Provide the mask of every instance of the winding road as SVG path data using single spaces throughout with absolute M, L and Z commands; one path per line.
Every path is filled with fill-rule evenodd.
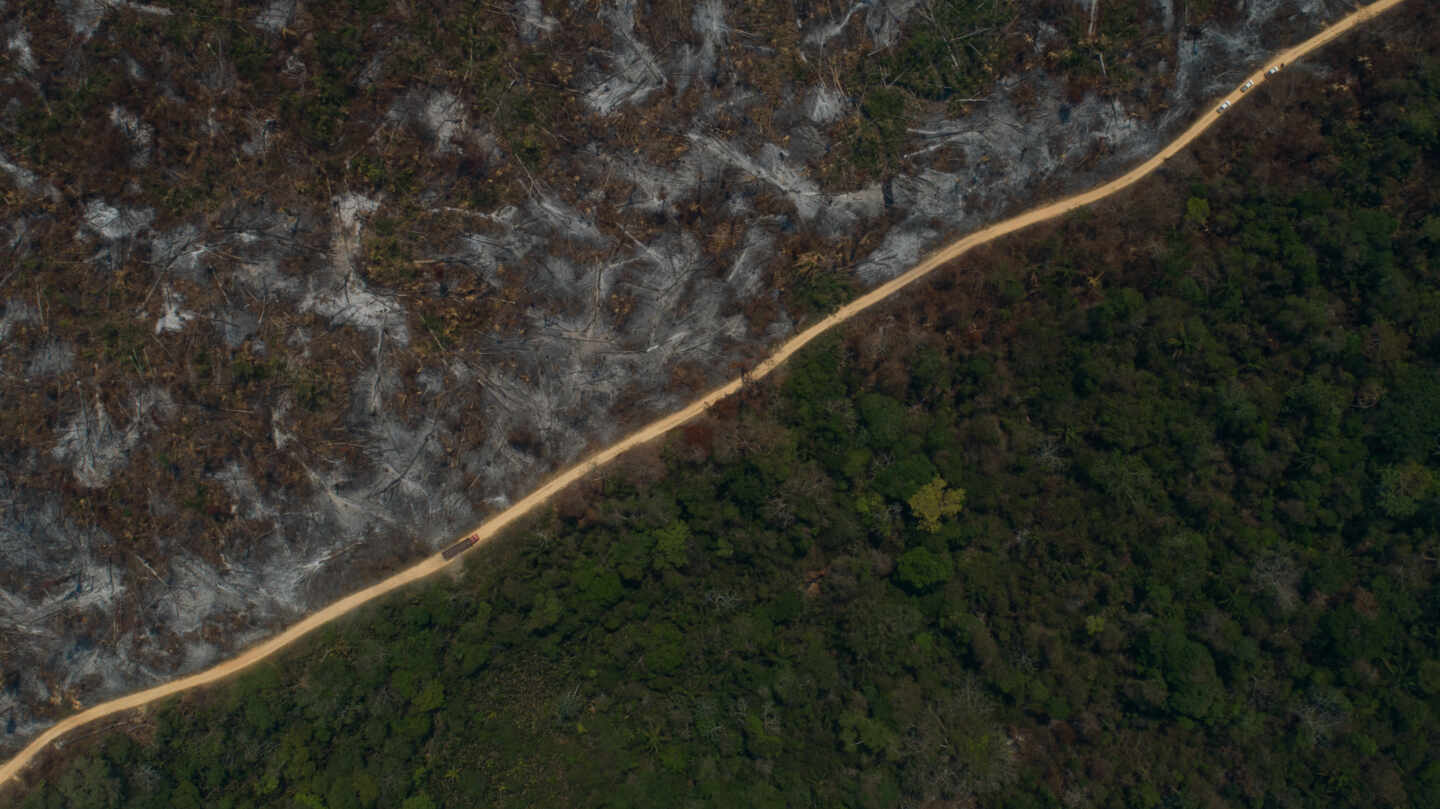
M 744 383 L 765 377 L 796 352 L 827 331 L 852 318 L 974 248 L 1031 225 L 1057 217 L 1114 194 L 1143 179 L 1217 122 L 1221 103 L 1236 104 L 1242 99 L 1243 80 L 1230 94 L 1206 107 L 1197 121 L 1155 155 L 1118 178 L 1086 192 L 1039 207 L 950 243 L 911 269 L 849 303 L 789 340 L 745 375 L 716 388 L 684 408 L 654 422 L 571 467 L 464 536 L 477 537 L 466 553 L 549 500 L 553 495 L 628 450 L 652 440 L 699 415 L 716 402 L 738 391 Z M 212 668 L 154 687 L 96 705 L 68 717 L 46 730 L 0 769 L 0 788 L 17 775 L 40 753 L 64 735 L 99 719 L 146 705 L 178 693 L 219 681 L 266 659 L 320 627 L 373 600 L 437 572 L 463 556 L 462 552 L 447 560 L 438 553 L 382 581 L 324 607 L 279 634 Z M 1379 0 L 1342 19 L 1302 43 L 1280 53 L 1247 79 L 1259 86 L 1266 78 L 1265 72 L 1273 66 L 1289 64 L 1406 0 Z

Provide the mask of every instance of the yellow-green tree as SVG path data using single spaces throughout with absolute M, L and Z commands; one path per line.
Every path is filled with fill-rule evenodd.
M 908 503 L 912 512 L 919 520 L 923 530 L 934 534 L 939 530 L 942 519 L 956 515 L 964 508 L 965 492 L 961 489 L 948 489 L 946 482 L 941 477 L 937 476 L 910 497 Z

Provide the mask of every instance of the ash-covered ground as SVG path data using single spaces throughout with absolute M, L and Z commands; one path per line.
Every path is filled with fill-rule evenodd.
M 910 100 L 888 158 L 851 165 L 875 116 L 857 87 L 875 54 L 906 47 L 907 33 L 933 22 L 942 3 L 911 0 L 756 5 L 718 0 L 682 4 L 518 0 L 499 12 L 444 19 L 467 34 L 452 51 L 410 47 L 431 35 L 422 4 L 366 2 L 366 19 L 338 27 L 319 0 L 170 4 L 77 0 L 41 5 L 2 0 L 0 141 L 0 456 L 0 754 L 8 754 L 66 711 L 203 667 L 452 538 L 583 454 L 729 376 L 796 329 L 816 288 L 852 293 L 901 272 L 943 241 L 1046 198 L 1095 183 L 1150 154 L 1266 56 L 1350 10 L 1342 0 L 1222 0 L 1206 19 L 1188 20 L 1184 0 L 1016 2 L 978 97 Z

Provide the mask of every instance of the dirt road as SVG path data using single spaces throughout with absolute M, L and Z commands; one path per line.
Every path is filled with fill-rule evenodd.
M 1089 191 L 1035 209 L 972 234 L 941 249 L 915 267 L 853 301 L 789 340 L 748 374 L 748 380 L 761 379 L 818 336 L 862 312 L 975 247 L 1028 226 L 1049 220 L 1118 192 L 1144 178 L 1223 117 L 1215 111 L 1222 101 L 1237 103 L 1243 96 L 1238 88 L 1201 111 L 1200 119 L 1153 157 L 1116 179 Z M 43 733 L 0 769 L 0 787 L 15 776 L 46 747 L 70 731 L 107 716 L 146 705 L 165 697 L 226 678 L 268 657 L 320 627 L 381 596 L 434 573 L 455 560 L 446 561 L 437 553 L 412 567 L 323 608 L 278 635 L 210 669 L 91 707 L 64 719 Z M 650 441 L 702 413 L 714 403 L 738 391 L 745 379 L 736 379 L 712 391 L 681 410 L 652 423 L 563 472 L 476 529 L 480 544 L 550 499 L 554 494 L 630 449 Z M 1249 78 L 1258 85 L 1265 80 L 1265 71 L 1273 65 L 1287 65 L 1377 15 L 1400 4 L 1406 0 L 1381 0 L 1343 19 L 1304 42 L 1281 53 Z

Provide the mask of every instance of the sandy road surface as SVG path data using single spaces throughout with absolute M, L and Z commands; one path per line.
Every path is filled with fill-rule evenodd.
M 481 543 L 542 504 L 558 492 L 628 450 L 656 438 L 705 411 L 716 402 L 738 391 L 745 381 L 762 378 L 818 336 L 862 312 L 975 247 L 1028 226 L 1049 220 L 1118 192 L 1144 178 L 1220 119 L 1215 110 L 1222 101 L 1238 102 L 1243 96 L 1238 88 L 1202 110 L 1199 120 L 1154 156 L 1118 178 L 1086 192 L 1035 209 L 972 234 L 947 245 L 910 270 L 849 303 L 792 338 L 745 376 L 715 389 L 688 406 L 645 427 L 562 472 L 535 491 L 469 533 L 478 534 Z M 64 719 L 43 733 L 0 769 L 0 787 L 18 774 L 35 756 L 66 733 L 103 717 L 146 705 L 162 698 L 228 677 L 268 657 L 320 627 L 373 600 L 442 569 L 451 562 L 436 554 L 389 578 L 324 607 L 283 632 L 210 669 L 92 707 Z M 1258 85 L 1265 80 L 1264 71 L 1274 64 L 1288 64 L 1405 0 L 1379 0 L 1341 20 L 1302 43 L 1279 54 L 1248 78 Z

